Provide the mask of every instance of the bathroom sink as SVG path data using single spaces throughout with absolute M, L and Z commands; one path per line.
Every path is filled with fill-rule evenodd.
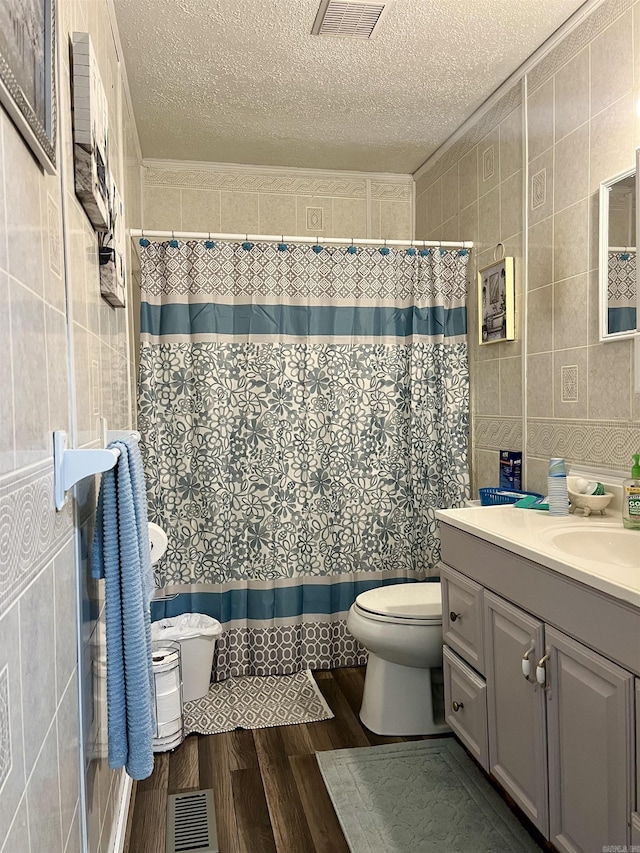
M 542 540 L 566 555 L 589 561 L 624 567 L 640 569 L 640 532 L 617 527 L 600 525 L 585 526 L 581 526 L 548 531 L 541 535 Z

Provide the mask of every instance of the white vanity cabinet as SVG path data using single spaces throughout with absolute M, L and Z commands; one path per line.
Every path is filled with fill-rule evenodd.
M 640 842 L 640 775 L 636 774 L 636 727 L 634 708 L 640 702 L 640 662 L 640 609 L 456 528 L 441 523 L 442 557 L 443 623 L 446 718 L 453 730 L 547 839 L 562 853 L 600 853 L 608 847 L 621 850 Z M 481 717 L 475 710 L 484 700 L 486 711 L 486 744 L 478 743 Z M 470 698 L 469 715 L 451 710 L 466 689 Z M 468 635 L 457 637 L 465 620 Z M 457 610 L 449 606 L 452 600 L 461 603 Z

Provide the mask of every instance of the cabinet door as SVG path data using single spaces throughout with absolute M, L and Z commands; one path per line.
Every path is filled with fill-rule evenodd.
M 600 853 L 604 848 L 629 845 L 629 824 L 632 807 L 632 775 L 633 763 L 632 703 L 633 678 L 629 673 L 555 629 L 546 627 L 546 645 L 550 657 L 546 692 L 549 750 L 550 804 L 550 839 L 559 851 L 570 853 Z
M 511 796 L 537 828 L 548 838 L 548 782 L 544 691 L 535 681 L 536 664 L 544 654 L 544 628 L 543 623 L 497 596 L 485 590 L 484 600 L 485 616 L 485 665 L 487 684 L 487 701 L 489 744 L 489 769 L 498 782 Z M 532 674 L 527 678 L 523 673 L 522 661 L 527 653 Z
M 441 587 L 443 614 L 443 641 L 458 653 L 461 657 L 482 674 L 484 673 L 482 602 L 483 587 L 447 566 L 442 565 L 441 570 Z
M 459 656 L 445 645 L 443 649 L 443 662 L 445 709 L 445 721 L 458 736 L 484 769 L 488 771 L 487 738 L 486 686 L 484 681 L 476 672 L 463 662 Z

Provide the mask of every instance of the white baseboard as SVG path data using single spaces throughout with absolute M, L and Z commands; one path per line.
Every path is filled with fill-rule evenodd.
M 121 775 L 120 788 L 116 805 L 117 815 L 113 828 L 109 848 L 109 853 L 123 853 L 127 826 L 133 781 L 123 768 Z

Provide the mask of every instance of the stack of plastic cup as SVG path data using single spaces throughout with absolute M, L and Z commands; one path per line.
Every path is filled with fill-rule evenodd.
M 549 514 L 552 516 L 567 516 L 569 511 L 565 462 L 563 458 L 552 458 L 549 463 L 548 484 L 548 492 Z

